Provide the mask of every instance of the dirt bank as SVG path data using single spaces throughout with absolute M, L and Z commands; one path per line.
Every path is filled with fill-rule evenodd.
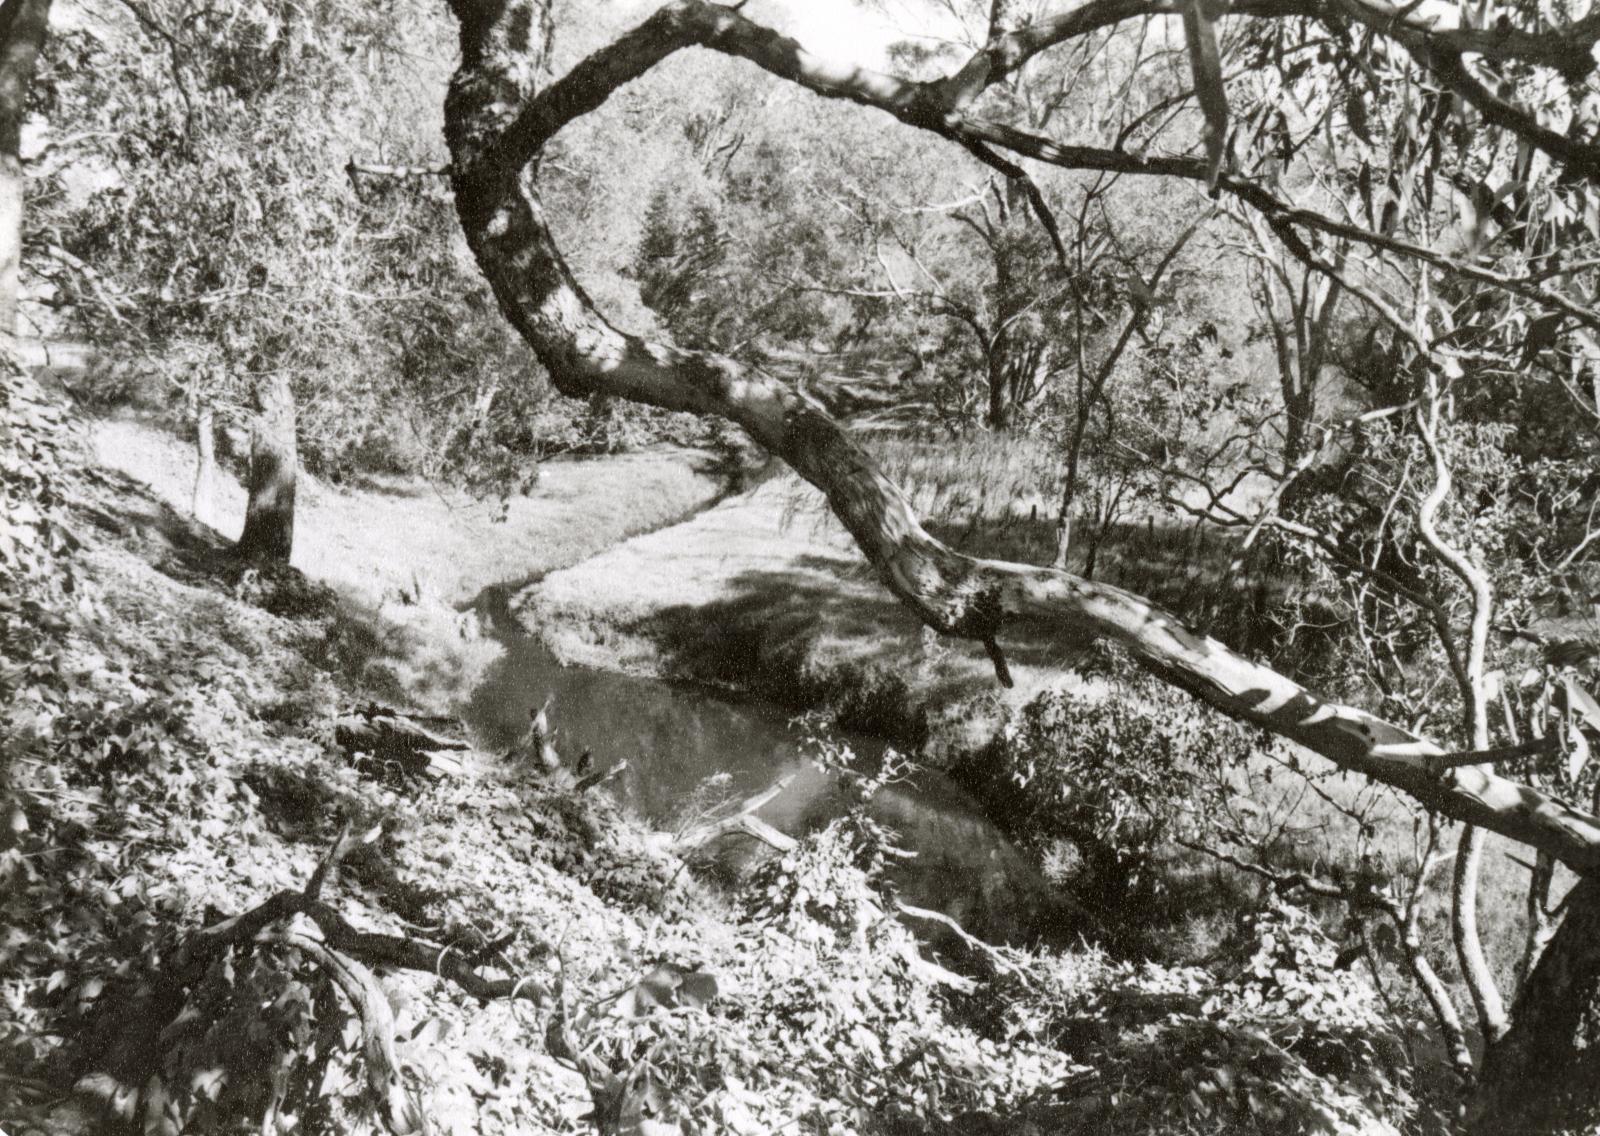
M 1017 685 L 1002 690 L 981 646 L 933 636 L 883 588 L 841 527 L 826 513 L 819 493 L 788 475 L 739 494 L 676 525 L 627 540 L 585 561 L 552 573 L 520 595 L 513 606 L 519 619 L 565 662 L 737 687 L 799 709 L 828 704 L 847 724 L 937 752 L 967 749 L 986 741 L 1004 707 L 1023 705 L 1044 689 L 1076 681 L 1065 671 L 1078 652 L 1067 647 L 1010 636 L 1003 640 Z
M 414 478 L 371 478 L 361 487 L 329 486 L 302 474 L 297 506 L 294 565 L 316 579 L 376 602 L 413 583 L 415 575 L 438 600 L 457 607 L 468 603 L 485 587 L 515 585 L 594 555 L 626 537 L 668 524 L 714 500 L 723 484 L 711 470 L 712 455 L 692 450 L 660 449 L 633 454 L 547 462 L 532 494 L 511 500 L 502 521 L 499 501 L 485 501 Z M 135 419 L 121 418 L 93 422 L 91 434 L 98 463 L 142 481 L 182 514 L 189 514 L 195 467 L 194 449 L 161 428 Z M 235 540 L 242 525 L 245 499 L 239 480 L 223 472 L 216 497 L 215 526 L 221 537 Z

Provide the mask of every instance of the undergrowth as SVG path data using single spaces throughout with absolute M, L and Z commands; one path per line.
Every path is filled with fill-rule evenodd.
M 9 479 L 3 596 L 4 847 L 0 852 L 0 1122 L 8 1131 L 327 1132 L 363 1127 L 454 1132 L 920 1132 L 1395 1131 L 1428 1125 L 1385 1038 L 1392 1028 L 1360 976 L 1336 971 L 1321 931 L 1290 909 L 1239 928 L 1231 951 L 1212 968 L 1136 968 L 1098 954 L 977 949 L 954 974 L 899 921 L 883 872 L 885 834 L 850 813 L 742 879 L 711 887 L 603 794 L 474 753 L 447 777 L 372 779 L 335 745 L 334 718 L 358 696 L 325 644 L 348 610 L 296 576 L 243 579 L 220 548 L 124 481 L 58 468 L 54 424 L 9 404 L 3 460 L 29 476 Z

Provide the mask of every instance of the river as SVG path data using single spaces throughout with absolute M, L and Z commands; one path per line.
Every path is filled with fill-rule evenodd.
M 560 664 L 535 637 L 509 630 L 502 608 L 494 622 L 506 654 L 493 665 L 467 706 L 466 718 L 486 746 L 506 750 L 526 737 L 531 709 L 553 696 L 549 717 L 561 753 L 569 763 L 588 750 L 597 771 L 626 760 L 629 768 L 610 785 L 623 803 L 652 824 L 669 831 L 679 826 L 699 787 L 716 774 L 727 775 L 726 793 L 737 800 L 753 796 L 788 775 L 792 782 L 756 815 L 795 837 L 822 826 L 844 809 L 846 798 L 831 775 L 820 770 L 804 749 L 806 734 L 782 708 L 697 687 Z M 925 770 L 879 791 L 872 800 L 872 816 L 897 832 L 900 845 L 916 855 L 895 866 L 891 879 L 906 903 L 940 911 L 958 920 L 969 932 L 994 942 L 1061 941 L 1076 933 L 1067 909 L 1028 860 L 983 815 L 971 797 L 938 773 Z M 882 758 L 884 743 L 862 735 L 834 735 L 849 744 L 868 769 Z

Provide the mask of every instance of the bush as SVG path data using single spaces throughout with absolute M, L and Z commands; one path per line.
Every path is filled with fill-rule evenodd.
M 1092 1070 L 1065 1085 L 1060 1119 L 1076 1131 L 1102 1133 L 1363 1133 L 1442 1130 L 1440 1118 L 1427 1112 L 1412 1093 L 1407 1056 L 1373 986 L 1354 972 L 1337 968 L 1335 947 L 1307 912 L 1285 905 L 1243 920 L 1217 971 L 1116 963 L 1097 953 L 1045 957 L 1018 982 L 1005 1027 L 1010 1034 L 1058 1045 Z
M 1258 745 L 1259 732 L 1186 700 L 1174 700 L 1171 691 L 1108 655 L 1101 665 L 1112 691 L 1096 695 L 1065 691 L 1043 693 L 1012 719 L 960 774 L 987 801 L 989 814 L 999 818 L 1013 838 L 1041 853 L 1060 840 L 1070 841 L 1080 853 L 1074 888 L 1083 901 L 1118 919 L 1134 919 L 1162 885 L 1152 863 L 1164 843 L 1180 829 L 1199 824 L 1192 804 L 1228 778 L 1228 769 L 1245 764 Z

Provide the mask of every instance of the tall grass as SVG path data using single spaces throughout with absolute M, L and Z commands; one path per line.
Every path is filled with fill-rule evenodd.
M 946 522 L 974 521 L 1000 523 L 1019 517 L 1053 518 L 1058 507 L 1063 484 L 1062 458 L 1056 447 L 1038 436 L 976 432 L 954 438 L 902 435 L 878 435 L 865 440 L 887 475 L 908 493 L 914 505 L 925 517 Z

